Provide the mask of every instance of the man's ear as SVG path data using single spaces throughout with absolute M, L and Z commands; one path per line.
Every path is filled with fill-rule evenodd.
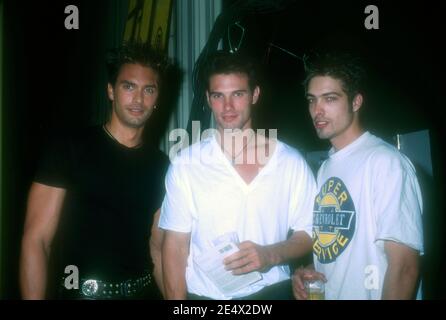
M 206 89 L 206 94 L 208 106 L 209 108 L 211 106 L 210 101 L 209 91 L 207 90 Z
M 114 101 L 114 90 L 113 86 L 109 83 L 108 82 L 107 88 L 107 92 L 108 96 L 111 101 Z
M 253 100 L 252 104 L 256 104 L 259 98 L 260 94 L 260 90 L 259 86 L 256 86 L 253 92 Z
M 362 94 L 358 93 L 358 95 L 357 93 L 353 99 L 352 105 L 353 109 L 353 112 L 357 112 L 361 107 L 363 103 L 363 98 Z

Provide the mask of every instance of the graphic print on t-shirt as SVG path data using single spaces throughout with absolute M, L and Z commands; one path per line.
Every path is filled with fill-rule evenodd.
M 323 184 L 319 193 L 316 197 L 314 206 L 313 227 L 313 252 L 320 263 L 327 264 L 335 261 L 338 256 L 346 249 L 352 238 L 355 230 L 356 214 L 353 202 L 349 193 L 345 185 L 342 180 L 336 177 L 331 177 Z

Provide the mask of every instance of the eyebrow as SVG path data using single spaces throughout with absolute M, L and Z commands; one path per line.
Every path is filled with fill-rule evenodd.
M 135 85 L 137 84 L 133 82 L 128 80 L 122 80 L 121 79 L 120 84 L 124 84 Z M 143 87 L 145 88 L 157 88 L 156 82 L 155 84 L 150 84 Z
M 231 91 L 231 93 L 246 93 L 249 91 L 245 89 L 241 89 L 239 90 Z M 209 93 L 210 95 L 215 94 L 220 94 L 223 92 L 217 91 L 210 91 Z
M 342 95 L 340 93 L 336 92 L 328 92 L 323 94 L 320 96 L 324 97 L 332 95 L 335 95 L 341 97 Z M 316 97 L 316 96 L 310 93 L 307 93 L 306 97 Z
M 136 84 L 132 82 L 127 80 L 122 80 L 118 83 L 121 84 L 127 84 L 134 85 Z

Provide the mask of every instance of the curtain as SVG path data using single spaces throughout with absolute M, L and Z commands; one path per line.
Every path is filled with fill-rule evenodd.
M 192 87 L 192 72 L 196 61 L 207 41 L 215 21 L 219 15 L 222 9 L 222 0 L 211 1 L 191 0 L 175 0 L 173 6 L 172 18 L 171 20 L 168 50 L 169 57 L 176 63 L 179 70 L 181 80 L 179 84 L 178 95 L 173 103 L 173 109 L 169 117 L 167 127 L 161 140 L 160 147 L 167 154 L 175 141 L 169 141 L 169 133 L 174 129 L 186 129 L 188 124 L 189 117 L 191 110 L 193 96 Z

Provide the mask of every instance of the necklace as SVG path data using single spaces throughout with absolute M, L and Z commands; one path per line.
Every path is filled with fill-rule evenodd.
M 111 133 L 107 128 L 105 124 L 102 126 L 107 135 L 114 141 L 118 143 L 120 145 L 122 145 L 126 147 L 131 149 L 140 147 L 142 144 L 142 142 L 137 145 L 133 147 L 128 147 L 119 142 Z
M 120 144 L 122 144 L 110 133 L 105 124 L 104 123 L 103 128 L 104 130 L 111 139 Z
M 254 133 L 247 142 L 239 152 L 235 155 L 234 156 L 228 153 L 222 145 L 223 152 L 231 158 L 231 162 L 232 166 L 234 166 L 236 165 L 235 161 L 246 148 L 250 143 L 254 137 L 255 135 Z

